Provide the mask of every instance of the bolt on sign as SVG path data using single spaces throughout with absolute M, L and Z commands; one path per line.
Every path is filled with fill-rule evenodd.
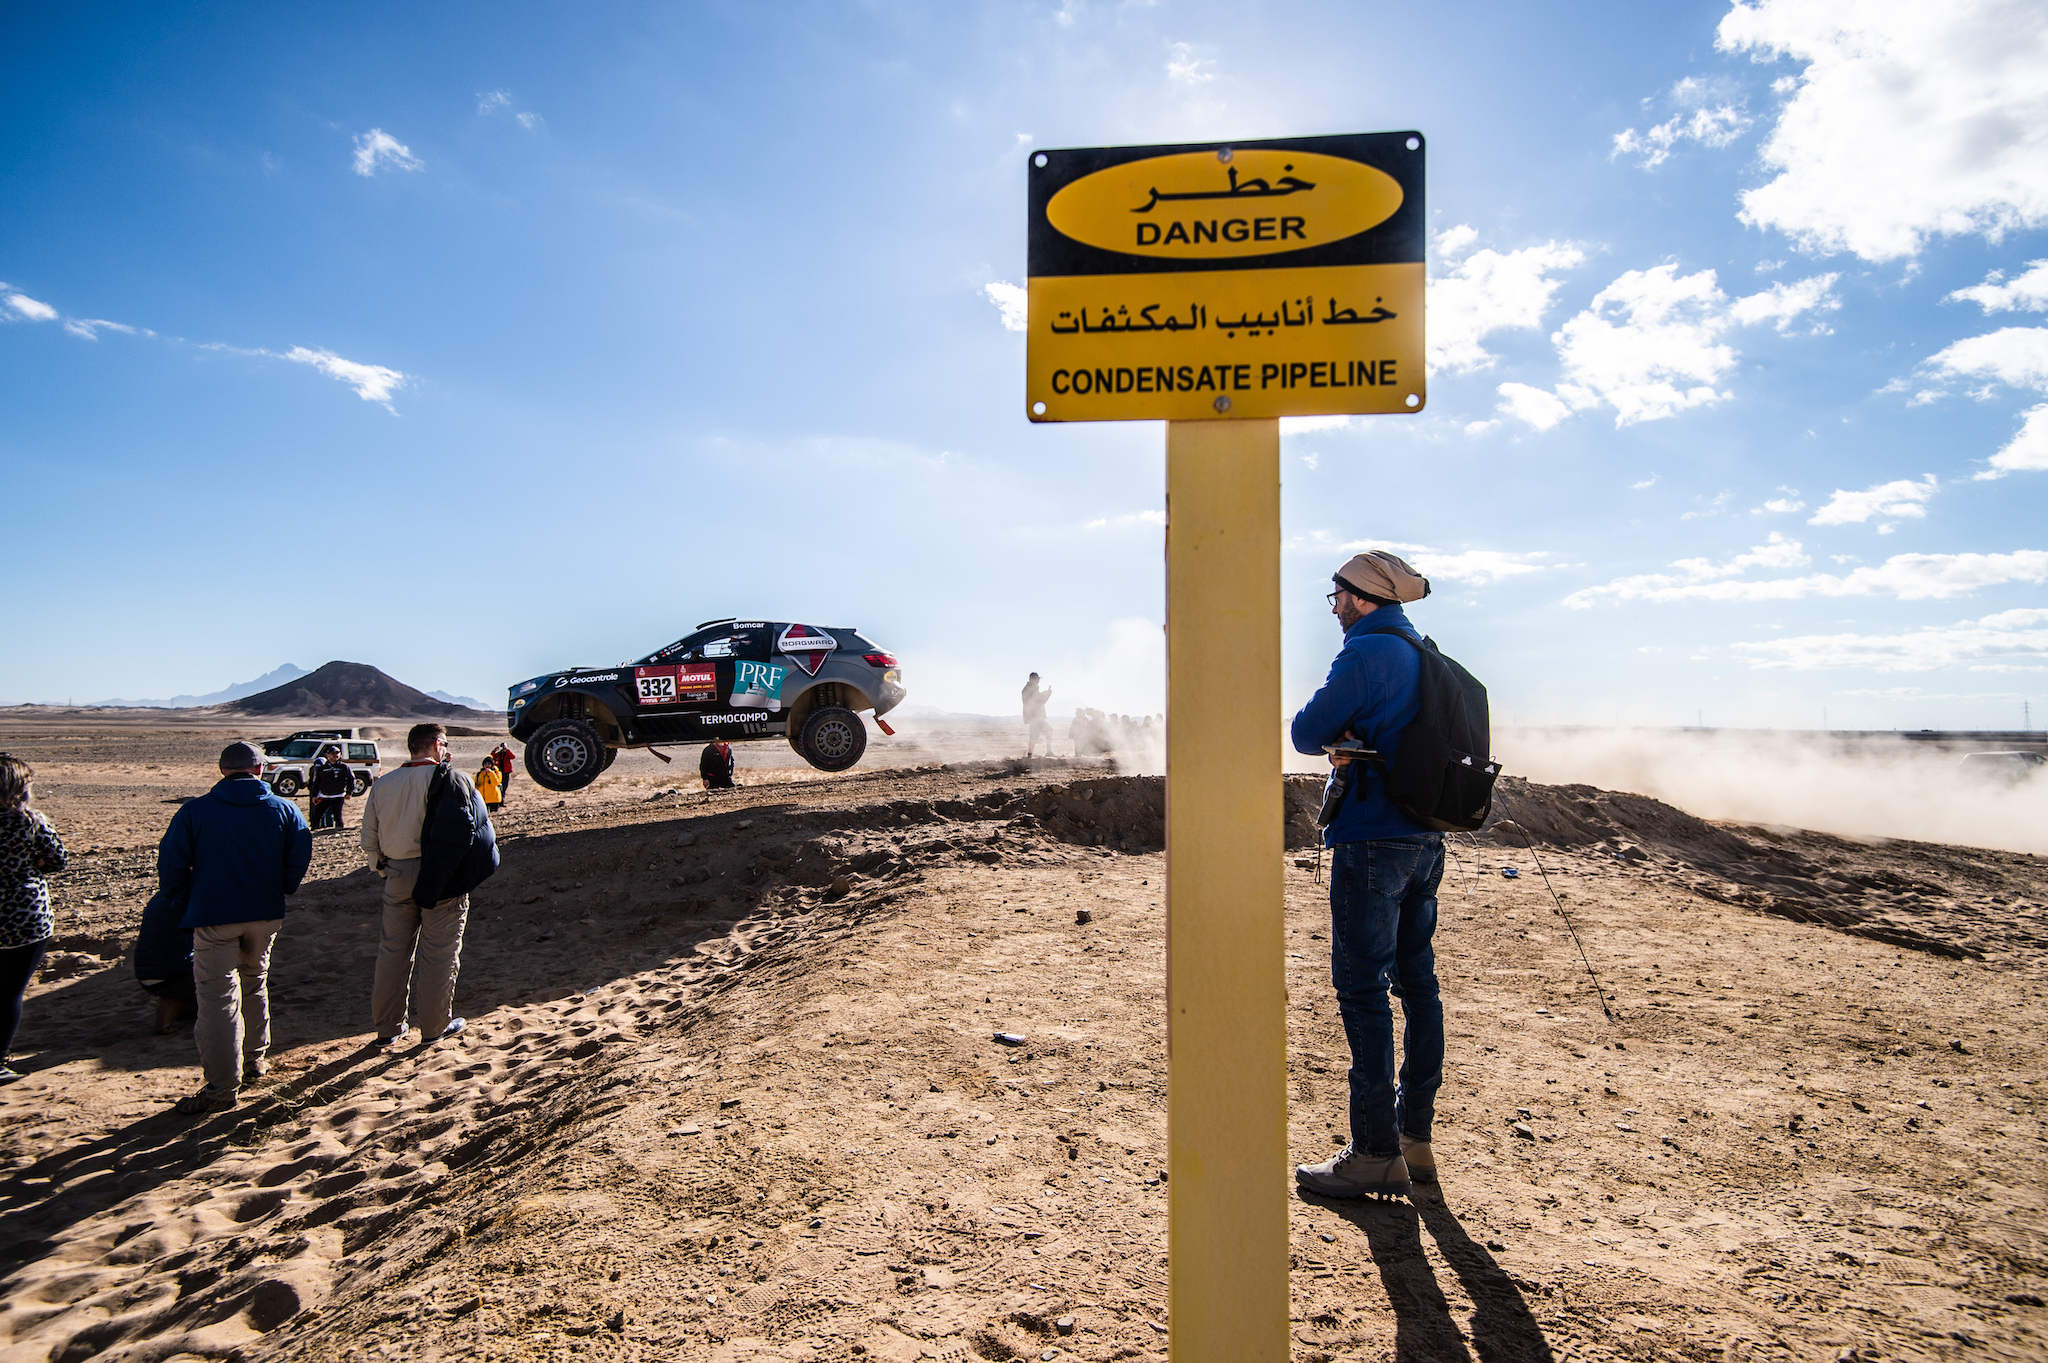
M 1194 145 L 1045 150 L 1029 158 L 1027 413 L 1034 421 L 1179 420 L 1420 411 L 1426 400 L 1424 142 L 1419 132 L 1396 132 Z

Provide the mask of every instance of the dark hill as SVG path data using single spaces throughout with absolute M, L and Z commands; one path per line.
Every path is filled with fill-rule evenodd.
M 370 665 L 333 660 L 312 672 L 281 685 L 223 706 L 228 713 L 251 715 L 399 717 L 474 719 L 482 712 L 437 700 Z

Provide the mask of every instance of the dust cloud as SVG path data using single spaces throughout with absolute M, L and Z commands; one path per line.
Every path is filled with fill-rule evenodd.
M 1583 784 L 1655 798 L 1706 819 L 1808 829 L 1853 838 L 1898 838 L 2027 853 L 2048 852 L 2048 774 L 2019 778 L 1964 767 L 1964 753 L 2005 748 L 1997 744 L 1922 743 L 1887 734 L 1858 735 L 1780 731 L 1505 728 L 1495 730 L 1496 755 L 1508 773 L 1546 784 Z

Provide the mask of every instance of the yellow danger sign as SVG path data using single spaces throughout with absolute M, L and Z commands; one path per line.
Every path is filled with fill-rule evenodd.
M 1116 148 L 1040 152 L 1031 161 L 1026 413 L 1035 421 L 1245 418 L 1316 414 L 1415 412 L 1425 404 L 1423 146 L 1419 133 L 1291 139 L 1205 148 Z

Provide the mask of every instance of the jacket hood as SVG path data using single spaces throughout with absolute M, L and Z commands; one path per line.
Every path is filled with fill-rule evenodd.
M 211 794 L 230 804 L 239 805 L 253 805 L 261 803 L 272 796 L 269 787 L 259 779 L 251 777 L 225 777 L 212 788 Z
M 1392 627 L 1397 627 L 1410 633 L 1419 634 L 1399 604 L 1378 607 L 1345 630 L 1345 638 L 1347 643 L 1364 635 Z

